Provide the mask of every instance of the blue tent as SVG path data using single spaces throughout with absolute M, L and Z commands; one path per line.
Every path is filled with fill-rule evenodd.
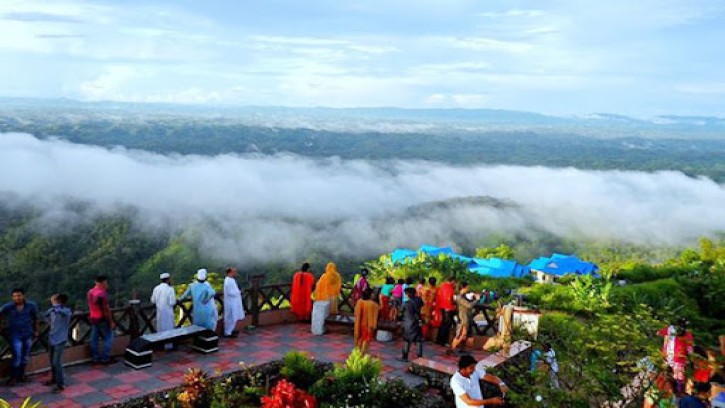
M 391 254 L 391 259 L 394 264 L 399 263 L 403 263 L 409 258 L 413 258 L 417 256 L 417 251 L 406 249 L 395 249 Z
M 406 249 L 395 249 L 391 254 L 392 263 L 404 263 L 408 259 L 416 257 L 420 252 L 433 256 L 443 254 L 467 264 L 469 271 L 477 273 L 485 276 L 498 277 L 522 277 L 530 274 L 529 268 L 514 261 L 507 260 L 496 258 L 486 259 L 469 257 L 455 253 L 451 247 L 438 247 L 427 245 L 422 245 L 417 251 Z
M 515 261 L 498 258 L 472 258 L 473 265 L 468 269 L 483 276 L 496 277 L 523 277 L 530 274 L 530 267 L 523 265 L 521 265 Z
M 599 269 L 596 264 L 581 260 L 573 255 L 567 255 L 555 253 L 550 257 L 540 257 L 532 261 L 529 265 L 530 269 L 540 271 L 546 274 L 560 277 L 569 274 L 587 275 L 600 276 L 596 273 Z

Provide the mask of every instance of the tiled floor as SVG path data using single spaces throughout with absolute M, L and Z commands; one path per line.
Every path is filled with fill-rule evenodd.
M 120 362 L 106 367 L 94 367 L 86 364 L 65 369 L 70 384 L 62 394 L 54 394 L 41 383 L 49 378 L 49 373 L 31 377 L 31 382 L 11 388 L 0 386 L 0 398 L 7 400 L 15 407 L 27 396 L 32 396 L 35 401 L 41 401 L 49 407 L 62 407 L 67 408 L 100 406 L 155 391 L 180 385 L 187 367 L 198 367 L 210 373 L 225 373 L 237 370 L 239 362 L 254 364 L 282 358 L 288 350 L 308 350 L 318 361 L 343 362 L 353 347 L 353 340 L 348 330 L 332 328 L 325 336 L 312 336 L 308 324 L 288 324 L 275 326 L 261 327 L 250 333 L 242 332 L 238 339 L 220 339 L 220 352 L 205 355 L 185 349 L 169 352 L 154 352 L 154 366 L 139 371 L 133 370 Z M 372 342 L 370 353 L 383 360 L 385 376 L 390 377 L 405 377 L 408 364 L 395 360 L 400 356 L 401 344 L 400 340 L 389 343 Z M 432 360 L 451 365 L 455 364 L 456 358 L 445 356 L 444 348 L 431 343 L 425 343 L 424 355 Z M 415 351 L 411 350 L 411 359 L 415 358 Z

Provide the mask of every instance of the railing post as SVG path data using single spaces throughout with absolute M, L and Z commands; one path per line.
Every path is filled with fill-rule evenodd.
M 252 325 L 256 327 L 259 325 L 259 315 L 260 311 L 259 304 L 259 297 L 261 282 L 265 275 L 259 274 L 261 275 L 253 275 L 251 278 L 252 283 L 251 292 L 251 304 L 250 306 L 252 314 Z
M 137 338 L 141 336 L 140 329 L 139 318 L 140 310 L 140 300 L 136 299 L 132 299 L 128 301 L 129 321 L 129 333 L 132 340 Z

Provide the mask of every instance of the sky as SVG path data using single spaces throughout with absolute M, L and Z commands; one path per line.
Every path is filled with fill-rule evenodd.
M 605 112 L 644 117 L 667 114 L 725 116 L 725 2 L 716 0 L 619 0 L 601 1 L 565 0 L 348 0 L 275 0 L 253 1 L 191 0 L 165 1 L 0 0 L 0 97 L 72 98 L 78 100 L 307 107 L 491 108 L 530 111 L 560 115 L 576 115 Z
M 332 158 L 322 160 L 289 155 L 162 155 L 141 151 L 76 144 L 56 139 L 41 140 L 25 133 L 0 133 L 0 174 L 14 174 L 14 177 L 0 177 L 0 204 L 17 203 L 25 208 L 30 203 L 43 211 L 38 230 L 47 234 L 74 222 L 87 222 L 92 218 L 69 211 L 68 201 L 88 203 L 90 207 L 106 214 L 130 207 L 137 210 L 137 225 L 156 231 L 169 226 L 196 234 L 202 252 L 230 262 L 261 263 L 274 260 L 297 262 L 320 248 L 339 257 L 371 259 L 398 247 L 417 248 L 420 244 L 453 245 L 504 236 L 531 236 L 532 231 L 544 231 L 569 240 L 590 240 L 658 245 L 693 245 L 701 235 L 713 237 L 725 230 L 725 187 L 705 178 L 692 178 L 677 172 L 590 171 L 566 168 L 503 166 L 454 166 L 437 163 L 408 161 L 375 162 Z M 490 197 L 506 204 L 498 207 L 458 198 Z M 408 211 L 411 207 L 444 200 L 450 205 Z

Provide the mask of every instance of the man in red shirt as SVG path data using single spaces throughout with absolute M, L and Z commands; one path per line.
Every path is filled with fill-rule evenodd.
M 442 314 L 443 318 L 436 340 L 437 344 L 444 346 L 449 342 L 450 330 L 453 324 L 456 311 L 456 308 L 454 300 L 455 292 L 455 277 L 451 276 L 443 283 L 439 287 L 436 294 L 436 307 L 440 309 Z
M 90 347 L 92 359 L 94 364 L 111 364 L 113 361 L 110 357 L 111 348 L 113 343 L 114 331 L 116 324 L 111 314 L 108 299 L 108 278 L 105 276 L 98 276 L 95 280 L 95 286 L 89 290 L 87 297 L 90 314 L 89 318 L 91 325 L 91 332 Z M 99 337 L 103 337 L 104 346 L 102 353 L 99 353 Z

